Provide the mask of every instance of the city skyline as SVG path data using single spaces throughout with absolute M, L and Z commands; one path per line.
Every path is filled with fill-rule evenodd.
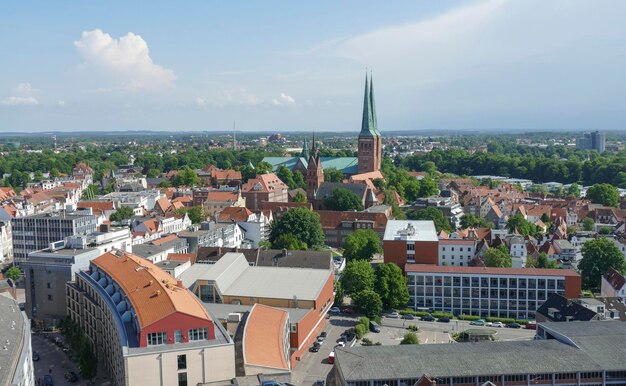
M 0 132 L 75 131 L 196 131 L 228 131 L 235 119 L 238 131 L 359 131 L 363 75 L 366 67 L 373 70 L 381 131 L 490 129 L 523 129 L 620 130 L 626 116 L 619 103 L 626 95 L 626 82 L 620 70 L 626 63 L 626 58 L 617 54 L 626 35 L 626 6 L 616 2 L 553 1 L 547 2 L 480 1 L 400 2 L 379 7 L 376 3 L 300 4 L 273 2 L 266 6 L 213 3 L 131 5 L 119 3 L 77 5 L 65 3 L 7 4 L 0 16 L 5 53 L 0 80 Z

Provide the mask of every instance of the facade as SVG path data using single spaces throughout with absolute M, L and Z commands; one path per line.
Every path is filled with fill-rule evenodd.
M 395 220 L 389 220 L 384 234 L 383 243 L 384 257 L 385 263 L 391 262 L 396 264 L 404 270 L 404 266 L 408 263 L 437 265 L 439 260 L 438 255 L 438 246 L 439 242 L 433 221 Z
M 382 138 L 378 128 L 374 96 L 373 82 L 370 77 L 369 83 L 366 73 L 362 125 L 358 138 L 358 174 L 366 173 L 380 170 L 382 159 Z
M 18 303 L 7 293 L 0 293 L 0 334 L 1 347 L 0 356 L 0 385 L 21 386 L 35 386 L 34 368 L 32 358 L 31 329 L 29 320 L 23 311 L 21 313 Z
M 52 245 L 51 247 L 30 253 L 27 260 L 22 263 L 25 282 L 25 310 L 29 318 L 46 327 L 57 324 L 66 317 L 65 288 L 65 283 L 74 279 L 77 272 L 88 268 L 90 261 L 104 253 L 116 249 L 131 251 L 132 243 L 128 228 L 106 232 L 96 232 L 86 236 L 73 236 Z
M 255 210 L 262 209 L 262 202 L 288 202 L 288 186 L 281 181 L 276 174 L 272 173 L 268 174 L 259 174 L 253 179 L 249 179 L 247 183 L 242 186 L 242 194 L 246 201 L 245 205 L 248 209 Z
M 626 304 L 626 278 L 620 273 L 616 269 L 611 268 L 602 276 L 601 283 L 601 296 L 604 298 L 621 298 Z
M 0 263 L 8 261 L 12 261 L 14 257 L 13 248 L 13 238 L 11 222 L 4 222 L 0 221 Z
M 58 213 L 51 213 L 39 214 L 15 219 L 12 221 L 13 233 L 13 250 L 15 261 L 18 265 L 27 260 L 29 253 L 35 251 L 47 248 L 53 243 L 61 241 L 68 237 L 76 235 L 88 235 L 96 231 L 97 227 L 97 218 L 88 211 L 86 215 L 79 212 L 69 212 L 63 211 Z
M 454 239 L 451 238 L 447 239 L 440 239 L 438 245 L 438 265 L 443 266 L 468 266 L 469 262 L 473 259 L 476 253 L 476 240 L 470 239 Z
M 89 270 L 78 272 L 76 282 L 67 284 L 67 302 L 68 316 L 79 325 L 97 348 L 97 357 L 107 370 L 115 385 L 192 385 L 229 379 L 235 377 L 234 346 L 232 340 L 219 323 L 215 322 L 203 306 L 181 283 L 153 264 L 135 255 L 119 251 L 112 251 L 92 260 Z
M 342 247 L 347 237 L 356 230 L 363 229 L 372 229 L 383 239 L 387 224 L 391 215 L 391 208 L 389 207 L 383 211 L 371 212 L 366 211 L 360 212 L 345 212 L 321 210 L 317 212 L 320 216 L 323 231 L 324 231 L 326 243 L 331 246 L 338 247 Z
M 582 137 L 576 139 L 576 148 L 582 150 L 595 150 L 599 152 L 604 152 L 606 148 L 606 144 L 605 137 L 604 133 L 597 131 L 593 132 L 583 133 Z
M 557 293 L 569 298 L 578 298 L 581 291 L 581 277 L 576 271 L 561 269 L 493 268 L 479 267 L 458 267 L 415 264 L 407 264 L 405 268 L 407 274 L 410 299 L 410 306 L 415 309 L 426 308 L 455 314 L 476 315 L 483 317 L 503 317 L 521 319 L 533 319 L 536 311 L 552 294 Z
M 524 341 L 471 342 L 459 344 L 436 344 L 357 347 L 335 348 L 334 384 L 341 386 L 413 386 L 449 385 L 461 386 L 494 385 L 560 385 L 567 386 L 590 385 L 622 385 L 626 383 L 626 324 L 616 322 L 593 322 L 541 323 L 537 325 L 537 340 Z
M 413 205 L 414 208 L 421 209 L 432 207 L 442 212 L 445 217 L 449 220 L 453 228 L 459 228 L 461 224 L 460 221 L 464 213 L 463 209 L 459 203 L 454 201 L 451 197 L 428 197 L 424 198 L 418 198 Z
M 178 233 L 178 236 L 187 240 L 189 244 L 189 252 L 196 253 L 200 247 L 228 247 L 239 248 L 243 246 L 246 235 L 243 228 L 236 223 L 204 223 L 201 229 L 193 229 Z
M 245 207 L 246 202 L 238 188 L 218 189 L 201 188 L 193 190 L 193 206 L 204 206 L 211 215 L 221 211 L 225 208 L 230 207 Z

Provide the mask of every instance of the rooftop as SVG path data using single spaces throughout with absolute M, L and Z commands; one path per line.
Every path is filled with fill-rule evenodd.
M 505 268 L 483 267 L 457 266 L 441 266 L 418 264 L 407 264 L 405 267 L 406 272 L 430 273 L 453 274 L 497 275 L 537 276 L 544 276 L 579 277 L 580 275 L 576 271 L 567 269 L 550 269 L 528 268 Z
M 411 241 L 438 241 L 438 239 L 435 226 L 433 221 L 400 220 L 388 220 L 384 236 L 384 241 L 402 240 Z
M 20 358 L 24 337 L 24 328 L 27 321 L 20 309 L 16 301 L 7 294 L 0 294 L 0 346 L 0 385 L 11 385 L 16 368 L 23 358 Z
M 130 300 L 141 328 L 148 326 L 162 319 L 171 314 L 178 312 L 206 320 L 211 320 L 207 312 L 195 296 L 164 271 L 152 263 L 134 254 L 117 251 L 113 253 L 106 253 L 93 260 L 91 264 L 102 270 L 116 282 Z
M 287 311 L 259 304 L 255 304 L 252 308 L 246 322 L 243 337 L 243 352 L 245 364 L 255 366 L 289 370 L 290 367 L 285 354 L 289 348 L 285 346 L 284 334 L 289 332 L 285 331 L 289 318 Z

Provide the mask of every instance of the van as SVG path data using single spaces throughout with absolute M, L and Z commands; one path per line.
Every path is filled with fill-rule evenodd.
M 380 333 L 380 327 L 376 322 L 372 321 L 369 322 L 370 331 L 374 332 L 375 333 Z

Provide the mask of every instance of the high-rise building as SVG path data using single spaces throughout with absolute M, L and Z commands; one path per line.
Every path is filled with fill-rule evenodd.
M 369 82 L 366 73 L 362 125 L 358 138 L 358 174 L 380 170 L 382 159 L 382 139 L 378 127 L 374 97 L 373 81 L 370 74 Z
M 599 152 L 604 152 L 606 148 L 606 142 L 604 133 L 597 131 L 594 132 L 590 132 L 584 133 L 582 137 L 576 139 L 576 148 L 580 150 L 595 150 Z
M 77 211 L 75 212 L 63 211 L 62 212 L 37 214 L 30 216 L 12 219 L 13 235 L 13 251 L 16 265 L 26 261 L 30 252 L 49 248 L 52 243 L 62 242 L 68 237 L 76 235 L 87 235 L 96 231 L 97 227 L 97 217 L 91 214 L 91 211 Z

